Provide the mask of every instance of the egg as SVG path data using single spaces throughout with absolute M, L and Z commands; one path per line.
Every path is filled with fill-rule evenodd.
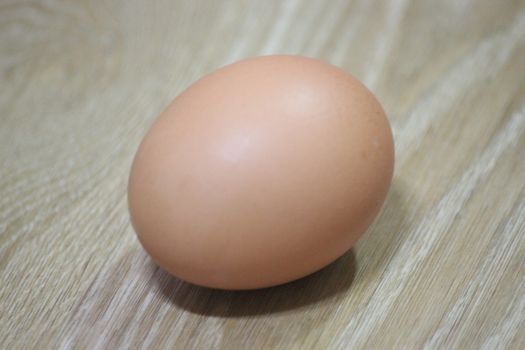
M 322 268 L 344 254 L 366 230 L 380 209 L 390 186 L 394 162 L 394 146 L 390 126 L 380 103 L 362 83 L 339 68 L 315 59 L 296 56 L 265 56 L 244 60 L 224 67 L 202 78 L 181 93 L 155 121 L 139 146 L 131 170 L 128 187 L 128 199 L 131 221 L 140 242 L 156 263 L 178 278 L 197 285 L 223 289 L 252 289 L 272 286 L 298 279 Z

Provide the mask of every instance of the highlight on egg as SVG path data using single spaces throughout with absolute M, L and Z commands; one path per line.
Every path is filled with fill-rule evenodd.
M 390 126 L 380 103 L 362 83 L 339 68 L 315 59 L 297 56 L 264 56 L 245 60 L 223 67 L 199 80 L 177 96 L 153 124 L 140 145 L 133 161 L 128 186 L 128 200 L 131 220 L 140 242 L 156 263 L 180 279 L 202 286 L 225 289 L 253 289 L 282 284 L 305 276 L 322 268 L 348 251 L 371 223 L 381 208 L 391 183 L 394 161 L 394 146 Z

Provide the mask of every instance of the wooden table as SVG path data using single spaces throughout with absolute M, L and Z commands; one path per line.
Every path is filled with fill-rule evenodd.
M 365 349 L 418 348 L 468 349 L 525 348 L 525 1 L 466 0 L 244 1 L 10 1 L 0 2 L 0 349 L 172 348 L 177 349 Z M 291 53 L 317 57 L 333 63 L 362 79 L 382 102 L 392 123 L 396 142 L 397 162 L 393 186 L 381 213 L 367 233 L 349 253 L 321 272 L 287 285 L 259 291 L 237 292 L 207 290 L 182 283 L 154 266 L 136 240 L 127 214 L 126 187 L 131 159 L 148 126 L 171 99 L 201 75 L 239 58 L 270 53 Z

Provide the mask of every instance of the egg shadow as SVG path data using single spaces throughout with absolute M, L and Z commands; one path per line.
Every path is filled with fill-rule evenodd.
M 154 275 L 154 279 L 162 297 L 185 310 L 199 315 L 229 317 L 244 317 L 283 312 L 300 308 L 332 298 L 349 289 L 354 279 L 356 268 L 355 254 L 350 250 L 330 265 L 310 275 L 292 282 L 272 287 L 254 290 L 232 291 L 215 289 L 197 286 L 177 279 L 158 267 L 152 267 L 158 269 Z
M 246 317 L 285 312 L 329 301 L 335 298 L 342 297 L 351 289 L 357 270 L 356 254 L 354 247 L 328 266 L 312 274 L 298 280 L 285 284 L 268 288 L 244 291 L 230 291 L 201 287 L 185 282 L 170 275 L 151 262 L 151 269 L 154 270 L 153 277 L 154 284 L 162 298 L 191 313 L 208 316 L 229 317 Z M 369 257 L 362 257 L 373 261 L 365 261 L 362 273 L 365 279 L 367 275 L 376 276 L 375 270 L 382 270 L 381 265 L 385 265 L 385 257 L 391 255 L 398 245 L 401 238 L 396 231 L 403 228 L 405 206 L 406 202 L 403 189 L 404 185 L 395 180 L 383 208 L 371 230 L 365 234 L 367 241 L 378 242 L 383 250 L 380 254 L 373 254 Z M 391 225 L 393 218 L 396 218 L 397 225 Z
M 384 204 L 378 216 L 374 221 L 365 234 L 357 243 L 354 247 L 359 251 L 360 262 L 361 268 L 360 273 L 372 279 L 381 277 L 392 258 L 398 253 L 400 248 L 407 239 L 413 223 L 421 221 L 421 214 L 417 209 L 421 205 L 411 186 L 402 178 L 394 177 L 391 187 Z

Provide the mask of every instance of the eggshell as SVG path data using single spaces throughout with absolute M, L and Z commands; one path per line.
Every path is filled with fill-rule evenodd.
M 207 75 L 180 94 L 156 120 L 140 145 L 132 166 L 128 191 L 129 208 L 133 225 L 141 243 L 157 264 L 179 278 L 198 285 L 224 289 L 251 289 L 276 285 L 302 277 L 322 268 L 345 253 L 365 231 L 380 209 L 391 182 L 394 160 L 393 140 L 389 124 L 378 101 L 360 82 L 342 70 L 317 60 L 295 56 L 264 56 L 234 63 Z

